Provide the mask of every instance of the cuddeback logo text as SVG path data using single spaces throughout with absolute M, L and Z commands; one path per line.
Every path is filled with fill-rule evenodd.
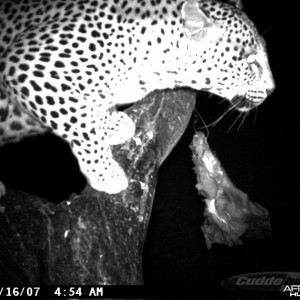
M 288 294 L 291 296 L 300 296 L 300 273 L 290 272 L 265 272 L 261 273 L 255 273 L 243 274 L 231 277 L 226 279 L 222 282 L 224 287 L 234 290 L 244 291 L 263 292 L 267 293 L 272 292 L 283 293 Z

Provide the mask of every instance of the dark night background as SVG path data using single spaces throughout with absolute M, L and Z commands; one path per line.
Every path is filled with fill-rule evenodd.
M 202 223 L 203 204 L 195 189 L 196 177 L 192 169 L 191 152 L 189 148 L 195 128 L 201 128 L 204 124 L 194 116 L 180 142 L 161 167 L 155 200 L 144 253 L 144 267 L 145 283 L 149 285 L 193 285 L 219 287 L 222 280 L 230 276 L 253 272 L 281 271 L 300 272 L 300 247 L 297 242 L 300 231 L 299 218 L 299 197 L 295 177 L 297 173 L 296 161 L 297 157 L 292 154 L 291 142 L 296 140 L 297 124 L 298 119 L 291 116 L 292 100 L 286 93 L 288 80 L 283 69 L 284 63 L 281 40 L 279 36 L 282 31 L 282 26 L 279 3 L 271 0 L 257 1 L 244 0 L 244 9 L 266 39 L 270 61 L 277 87 L 273 95 L 258 109 L 256 117 L 254 112 L 250 114 L 239 129 L 240 120 L 229 130 L 239 113 L 232 113 L 226 116 L 214 127 L 210 127 L 208 142 L 217 155 L 234 184 L 248 194 L 251 200 L 260 203 L 270 211 L 273 232 L 271 237 L 265 240 L 246 240 L 244 246 L 229 248 L 215 247 L 209 251 L 204 251 L 204 240 L 200 227 Z M 66 144 L 54 136 L 46 135 L 25 140 L 15 145 L 9 145 L 0 149 L 0 179 L 8 186 L 41 196 L 53 201 L 67 199 L 72 192 L 81 192 L 86 182 L 80 173 L 75 159 Z M 217 119 L 228 106 L 216 97 L 209 98 L 207 94 L 200 92 L 197 103 L 197 109 L 207 125 Z

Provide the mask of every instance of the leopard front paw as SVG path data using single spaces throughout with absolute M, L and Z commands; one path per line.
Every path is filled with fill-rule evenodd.
M 90 169 L 85 172 L 89 185 L 96 190 L 105 192 L 109 194 L 117 194 L 124 190 L 128 187 L 128 180 L 125 173 L 116 161 L 112 160 L 107 166 L 94 169 Z
M 115 194 L 119 193 L 124 190 L 128 187 L 128 180 L 123 170 L 117 161 L 113 158 L 110 146 L 104 143 L 95 145 L 94 144 L 95 148 L 90 148 L 85 152 L 85 156 L 81 155 L 84 150 L 82 150 L 82 145 L 80 146 L 74 143 L 72 148 L 75 155 L 77 156 L 81 171 L 85 176 L 90 186 L 99 191 L 105 192 L 109 194 Z

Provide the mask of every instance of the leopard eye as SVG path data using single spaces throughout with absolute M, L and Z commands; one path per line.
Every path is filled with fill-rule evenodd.
M 247 63 L 249 64 L 249 68 L 250 67 L 252 72 L 258 74 L 260 73 L 260 66 L 258 62 L 257 63 L 257 59 L 256 54 L 250 54 L 247 58 Z
M 256 62 L 252 62 L 254 63 L 250 64 L 250 67 L 253 73 L 259 74 L 260 72 L 259 64 Z

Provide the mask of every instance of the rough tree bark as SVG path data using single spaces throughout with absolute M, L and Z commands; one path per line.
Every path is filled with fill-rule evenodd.
M 117 195 L 110 195 L 96 191 L 87 186 L 80 195 L 76 195 L 56 205 L 44 199 L 8 188 L 5 196 L 0 199 L 0 276 L 10 283 L 25 285 L 30 284 L 60 284 L 78 285 L 89 284 L 130 285 L 143 284 L 142 265 L 142 252 L 154 197 L 159 167 L 178 141 L 185 130 L 191 116 L 195 103 L 195 94 L 191 91 L 176 90 L 178 91 L 160 91 L 152 93 L 140 102 L 125 111 L 136 122 L 136 132 L 134 137 L 124 145 L 114 146 L 113 151 L 115 159 L 121 164 L 130 180 L 128 189 Z

